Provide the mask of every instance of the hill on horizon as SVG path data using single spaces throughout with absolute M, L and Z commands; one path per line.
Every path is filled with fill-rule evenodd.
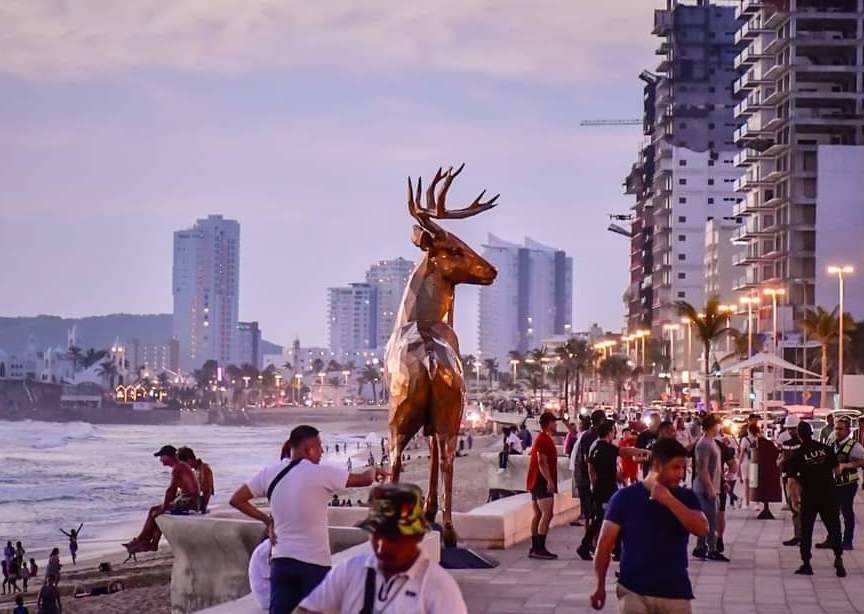
M 46 315 L 11 317 L 0 317 L 0 348 L 12 354 L 21 352 L 26 348 L 28 336 L 35 335 L 37 346 L 41 349 L 51 346 L 66 347 L 68 330 L 77 325 L 76 338 L 77 345 L 83 349 L 92 348 L 103 349 L 111 346 L 118 337 L 122 342 L 137 338 L 145 345 L 159 345 L 167 343 L 172 334 L 172 314 L 134 314 L 120 313 L 101 316 L 91 316 L 79 318 L 65 318 L 53 315 Z M 283 347 L 262 339 L 262 349 L 264 354 L 281 353 Z

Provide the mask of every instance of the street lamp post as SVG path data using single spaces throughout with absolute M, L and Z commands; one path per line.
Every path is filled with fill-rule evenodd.
M 777 297 L 786 295 L 785 289 L 781 288 L 767 288 L 762 291 L 766 295 L 771 296 L 772 304 L 772 348 L 775 355 L 777 355 L 779 350 L 777 325 L 778 321 L 777 306 Z
M 838 344 L 838 401 L 840 410 L 844 408 L 843 378 L 844 374 L 844 276 L 854 272 L 854 268 L 848 264 L 841 266 L 828 266 L 828 273 L 834 275 L 838 275 L 839 285 L 839 320 L 838 324 L 839 328 L 838 335 L 839 339 Z
M 748 343 L 747 358 L 749 359 L 753 353 L 753 325 L 752 321 L 753 305 L 758 305 L 761 301 L 758 295 L 741 297 L 740 302 L 747 305 L 747 327 Z M 746 393 L 748 408 L 752 409 L 753 405 L 751 396 L 752 390 L 752 369 L 748 369 L 745 384 L 747 386 Z
M 675 362 L 675 332 L 680 328 L 678 324 L 665 324 L 662 329 L 669 334 L 670 340 L 669 339 L 670 347 L 670 359 L 669 380 L 670 391 L 674 394 L 674 384 Z
M 767 288 L 762 291 L 766 295 L 771 296 L 772 304 L 772 347 L 773 353 L 777 356 L 779 351 L 778 334 L 777 296 L 785 296 L 786 291 L 782 288 Z M 771 371 L 772 377 L 771 376 L 772 393 L 776 391 L 776 371 L 772 367 Z

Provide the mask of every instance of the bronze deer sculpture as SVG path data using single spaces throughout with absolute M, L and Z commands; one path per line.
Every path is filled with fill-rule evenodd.
M 430 448 L 430 473 L 424 513 L 430 522 L 435 520 L 438 510 L 439 468 L 444 482 L 443 539 L 446 546 L 456 546 L 457 537 L 452 521 L 453 470 L 458 436 L 464 410 L 465 386 L 457 336 L 453 328 L 453 312 L 456 284 L 490 285 L 497 275 L 496 269 L 461 240 L 438 225 L 434 220 L 463 219 L 493 208 L 499 195 L 483 203 L 484 190 L 467 208 L 451 211 L 446 210 L 446 197 L 452 181 L 464 169 L 464 164 L 454 171 L 452 167 L 445 172 L 439 168 L 426 193 L 426 208 L 421 205 L 422 179 L 418 178 L 416 194 L 408 177 L 408 208 L 417 225 L 413 226 L 412 241 L 424 254 L 412 274 L 405 291 L 394 328 L 385 353 L 385 377 L 390 393 L 389 422 L 392 465 L 392 481 L 398 482 L 402 463 L 402 453 L 406 444 L 422 429 Z

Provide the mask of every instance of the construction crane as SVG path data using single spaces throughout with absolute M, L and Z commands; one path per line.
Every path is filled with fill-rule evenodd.
M 590 120 L 581 120 L 579 124 L 580 127 L 603 126 L 618 126 L 643 125 L 643 119 L 592 119 Z

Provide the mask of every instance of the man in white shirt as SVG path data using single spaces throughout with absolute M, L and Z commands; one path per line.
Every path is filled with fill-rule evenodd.
M 420 488 L 411 484 L 388 484 L 374 488 L 370 497 L 370 512 L 368 518 L 357 525 L 373 534 L 370 538 L 373 554 L 361 554 L 338 564 L 308 597 L 304 599 L 296 612 L 300 614 L 368 614 L 385 612 L 389 614 L 467 614 L 467 609 L 456 581 L 443 569 L 423 554 L 419 546 L 429 527 L 422 510 Z
M 330 548 L 327 521 L 327 505 L 332 495 L 343 488 L 370 486 L 374 480 L 385 478 L 387 474 L 377 467 L 373 467 L 360 474 L 350 474 L 347 467 L 320 463 L 323 449 L 318 429 L 305 425 L 294 428 L 290 436 L 291 458 L 263 468 L 232 495 L 230 503 L 241 512 L 264 523 L 267 528 L 272 545 L 270 583 L 271 587 L 270 614 L 290 614 L 303 598 L 318 585 L 330 569 Z M 271 516 L 265 513 L 252 504 L 251 499 L 265 496 L 271 501 Z
M 522 454 L 523 450 L 523 445 L 522 441 L 517 434 L 515 428 L 511 429 L 510 433 L 507 439 L 507 443 L 509 447 L 509 454 Z

